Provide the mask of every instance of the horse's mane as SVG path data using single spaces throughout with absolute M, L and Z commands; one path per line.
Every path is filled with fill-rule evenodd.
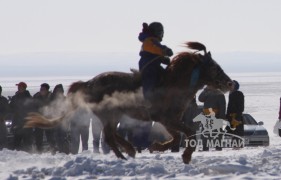
M 171 63 L 167 68 L 167 70 L 169 78 L 173 79 L 172 81 L 176 80 L 179 76 L 180 78 L 179 74 L 183 75 L 186 77 L 190 76 L 194 67 L 199 63 L 200 63 L 200 58 L 202 55 L 198 53 L 197 52 L 202 50 L 206 53 L 206 49 L 204 45 L 200 43 L 196 42 L 188 42 L 187 44 L 186 42 L 186 47 L 192 50 L 198 50 L 196 51 L 192 51 L 182 52 L 177 55 L 172 59 Z
M 202 44 L 198 42 L 189 42 L 185 43 L 186 47 L 192 50 L 198 50 L 194 52 L 191 51 L 183 52 L 180 53 L 172 59 L 171 63 L 170 68 L 174 69 L 175 68 L 179 69 L 180 67 L 177 66 L 186 66 L 191 63 L 193 64 L 198 62 L 199 61 L 199 57 L 200 55 L 196 52 L 203 50 L 205 54 L 206 52 L 206 47 Z M 193 62 L 190 62 L 191 61 Z
M 188 48 L 199 51 L 202 51 L 203 49 L 204 53 L 206 53 L 206 49 L 205 45 L 202 44 L 198 42 L 187 42 L 186 44 Z

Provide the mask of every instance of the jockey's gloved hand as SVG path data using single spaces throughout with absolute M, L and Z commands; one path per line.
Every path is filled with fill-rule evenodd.
M 170 58 L 166 56 L 165 55 L 162 59 L 161 57 L 161 63 L 166 64 L 164 65 L 169 65 L 170 63 Z
M 165 47 L 164 52 L 165 56 L 167 56 L 171 57 L 173 54 L 173 53 L 172 49 L 171 49 L 166 46 Z

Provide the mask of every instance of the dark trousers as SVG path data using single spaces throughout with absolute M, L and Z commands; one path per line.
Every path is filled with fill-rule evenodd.
M 70 141 L 68 133 L 69 132 L 62 127 L 63 126 L 58 126 L 55 130 L 55 139 L 56 145 L 58 152 L 63 153 L 69 154 L 70 152 Z
M 235 130 L 231 132 L 233 134 L 237 136 L 239 137 L 232 136 L 234 137 L 232 137 L 232 141 L 233 145 L 232 143 L 233 148 L 243 148 L 244 146 L 244 144 L 242 142 L 242 137 L 244 136 L 244 125 L 243 123 L 239 125 L 238 125 Z M 241 138 L 239 138 L 240 136 Z
M 104 140 L 103 126 L 99 119 L 95 118 L 93 118 L 92 121 L 92 128 L 93 144 L 93 150 L 95 153 L 99 153 L 100 143 L 101 145 L 101 147 L 104 154 L 108 154 L 110 152 L 110 148 Z
M 7 130 L 5 124 L 5 122 L 0 120 L 0 150 L 2 150 L 2 149 L 7 147 Z
M 43 142 L 44 136 L 43 138 L 44 132 L 50 149 L 53 150 L 54 150 L 55 145 L 54 130 L 52 129 L 45 130 L 40 128 L 35 128 L 34 134 L 35 138 L 35 143 L 37 151 L 40 153 L 43 151 Z
M 33 136 L 32 137 L 33 130 L 30 128 L 19 128 L 14 131 L 14 148 L 12 149 L 18 150 L 22 150 L 27 152 L 31 152 L 32 148 Z
M 79 150 L 80 138 L 81 135 L 82 145 L 82 151 L 87 150 L 88 150 L 88 146 L 89 132 L 89 126 L 83 126 L 76 124 L 71 124 L 70 138 L 71 138 L 70 152 L 73 154 L 77 154 Z

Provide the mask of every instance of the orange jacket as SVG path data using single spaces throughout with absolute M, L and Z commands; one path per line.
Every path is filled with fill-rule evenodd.
M 141 52 L 143 51 L 158 55 L 162 56 L 166 56 L 166 53 L 167 47 L 163 45 L 161 45 L 158 39 L 154 37 L 149 37 L 144 40 L 142 45 Z

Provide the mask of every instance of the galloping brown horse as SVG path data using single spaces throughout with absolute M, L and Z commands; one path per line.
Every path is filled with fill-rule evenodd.
M 151 101 L 149 106 L 144 102 L 142 94 L 140 90 L 141 86 L 141 77 L 139 73 L 109 72 L 103 73 L 86 82 L 81 82 L 73 83 L 69 90 L 70 98 L 78 94 L 84 94 L 83 99 L 89 106 L 94 113 L 100 119 L 104 126 L 105 140 L 114 152 L 118 158 L 126 159 L 120 151 L 119 147 L 123 148 L 130 156 L 134 157 L 136 152 L 132 145 L 116 133 L 117 125 L 122 115 L 127 115 L 133 118 L 145 121 L 154 121 L 159 122 L 164 125 L 173 138 L 165 143 L 155 143 L 150 147 L 150 151 L 164 151 L 180 141 L 180 132 L 183 132 L 189 138 L 194 133 L 190 128 L 185 126 L 181 121 L 184 112 L 186 108 L 199 89 L 203 88 L 204 85 L 211 85 L 225 92 L 229 90 L 232 82 L 230 78 L 226 75 L 219 65 L 212 59 L 211 54 L 206 52 L 206 48 L 203 44 L 196 42 L 190 42 L 186 45 L 191 49 L 198 50 L 195 52 L 187 52 L 181 53 L 175 57 L 167 67 L 163 76 L 163 81 L 154 92 L 155 98 Z M 57 118 L 51 121 L 39 115 L 31 114 L 27 119 L 26 127 L 41 127 L 43 128 L 52 127 L 59 123 L 63 118 Z M 192 147 L 187 147 L 182 156 L 184 163 L 190 163 L 191 156 L 195 149 Z M 72 98 L 73 107 L 80 106 Z M 197 51 L 204 51 L 204 55 L 202 55 Z

